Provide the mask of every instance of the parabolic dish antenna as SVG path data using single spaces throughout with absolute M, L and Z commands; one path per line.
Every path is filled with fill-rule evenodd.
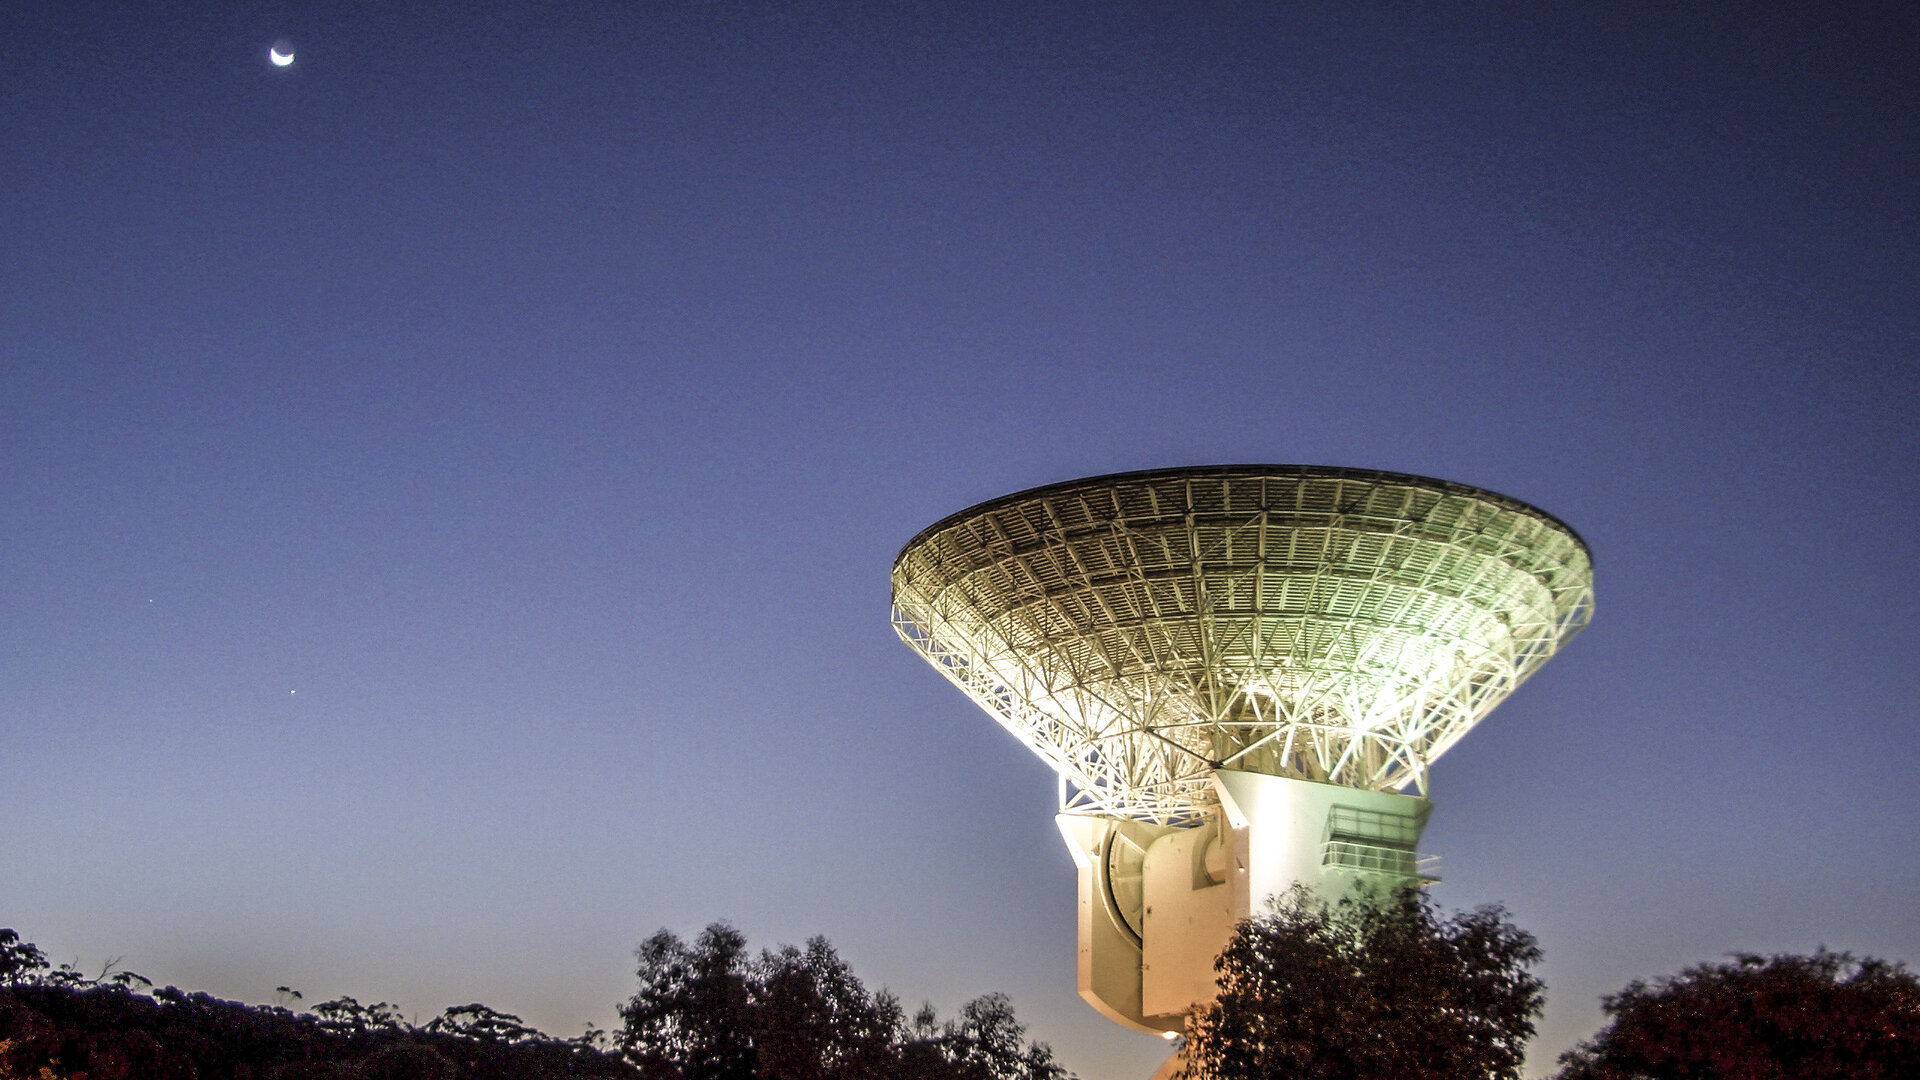
M 1177 826 L 1199 822 L 1217 800 L 1209 778 L 1229 769 L 1382 792 L 1425 791 L 1428 767 L 1587 624 L 1593 605 L 1591 559 L 1582 538 L 1555 517 L 1516 500 L 1464 485 L 1396 473 L 1312 466 L 1214 466 L 1119 474 L 1051 485 L 992 500 L 939 521 L 905 546 L 892 570 L 893 622 L 902 639 L 1056 770 L 1062 780 L 1062 811 Z

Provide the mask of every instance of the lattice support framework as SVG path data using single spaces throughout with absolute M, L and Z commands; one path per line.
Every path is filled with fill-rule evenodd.
M 1588 623 L 1593 601 L 1590 555 L 1574 530 L 1534 507 L 1480 489 L 1403 474 L 1302 466 L 1233 466 L 1164 470 L 1074 481 L 1008 496 L 951 516 L 924 531 L 903 549 L 893 568 L 893 622 L 902 639 L 1061 774 L 1063 812 L 1192 824 L 1213 802 L 1208 776 L 1227 767 L 1385 791 L 1425 788 L 1428 766 Z

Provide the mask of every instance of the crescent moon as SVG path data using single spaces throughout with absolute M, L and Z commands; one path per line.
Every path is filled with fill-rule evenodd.
M 282 54 L 277 47 L 270 47 L 269 53 L 271 62 L 276 66 L 283 67 L 291 65 L 296 57 L 291 51 Z

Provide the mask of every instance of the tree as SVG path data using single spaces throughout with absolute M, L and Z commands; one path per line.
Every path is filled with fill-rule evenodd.
M 804 951 L 788 946 L 763 954 L 751 979 L 756 1052 L 760 1075 L 785 1080 L 884 1080 L 897 1074 L 896 1037 L 903 1024 L 897 1000 L 885 992 L 869 993 L 823 937 L 810 938 Z
M 344 996 L 316 1005 L 312 1013 L 318 1017 L 320 1026 L 328 1030 L 344 1034 L 363 1035 L 380 1032 L 398 1032 L 406 1026 L 398 1006 L 383 1001 L 370 1005 L 361 1005 L 354 997 Z
M 1066 1080 L 1067 1072 L 1053 1060 L 1051 1049 L 1046 1044 L 1027 1042 L 1025 1027 L 1015 1019 L 1010 1000 L 1004 994 L 990 993 L 963 1005 L 959 1019 L 937 1028 L 930 1006 L 916 1019 L 922 1030 L 938 1032 L 930 1040 L 941 1059 L 960 1080 Z
M 869 993 L 823 937 L 810 940 L 804 950 L 787 945 L 749 958 L 739 932 L 715 923 L 690 945 L 665 930 L 653 935 L 637 950 L 639 987 L 621 1011 L 620 1047 L 647 1080 L 1068 1080 L 1044 1044 L 1028 1043 L 1005 995 L 989 994 L 964 1006 L 958 1019 L 942 1024 L 928 1006 L 907 1023 L 895 998 L 884 991 Z
M 717 923 L 706 928 L 692 947 L 663 928 L 637 949 L 639 987 L 620 1012 L 624 1025 L 620 1041 L 621 1050 L 647 1077 L 668 1080 L 755 1080 L 756 1062 L 748 1015 L 749 1001 L 744 937 L 730 926 Z
M 1729 962 L 1697 966 L 1650 984 L 1636 981 L 1602 1001 L 1611 1022 L 1592 1040 L 1561 1056 L 1560 1080 L 1902 1080 L 1920 1076 L 1920 980 L 1899 965 L 1821 950 L 1810 956 L 1737 955 Z
M 1188 1018 L 1185 1077 L 1209 1080 L 1248 1080 L 1283 1076 L 1293 1080 L 1519 1080 L 1527 1040 L 1543 1007 L 1543 983 L 1528 971 L 1542 956 L 1533 936 L 1511 925 L 1499 908 L 1487 907 L 1441 919 L 1424 893 L 1406 888 L 1386 897 L 1364 894 L 1330 906 L 1298 885 L 1261 915 L 1242 924 L 1217 962 L 1220 994 Z
M 49 966 L 44 952 L 32 943 L 23 941 L 15 930 L 8 928 L 0 928 L 0 986 L 13 986 L 35 981 Z
M 447 1008 L 442 1016 L 429 1021 L 421 1030 L 428 1033 L 442 1033 L 476 1041 L 515 1044 L 545 1040 L 543 1033 L 524 1024 L 518 1016 L 502 1013 L 480 1003 Z

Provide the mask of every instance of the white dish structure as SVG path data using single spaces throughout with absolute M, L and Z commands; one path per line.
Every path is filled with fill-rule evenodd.
M 1178 1032 L 1186 1013 L 1213 996 L 1213 961 L 1238 921 L 1297 881 L 1335 898 L 1360 883 L 1432 882 L 1432 862 L 1417 855 L 1431 764 L 1587 625 L 1593 605 L 1591 558 L 1581 537 L 1554 517 L 1514 499 L 1454 483 L 1388 472 L 1312 466 L 1211 466 L 1122 474 L 1051 485 L 990 501 L 939 521 L 907 544 L 893 566 L 893 622 L 902 639 L 1052 767 L 1060 778 L 1060 827 L 1080 869 L 1080 994 L 1105 1015 L 1139 1031 Z

